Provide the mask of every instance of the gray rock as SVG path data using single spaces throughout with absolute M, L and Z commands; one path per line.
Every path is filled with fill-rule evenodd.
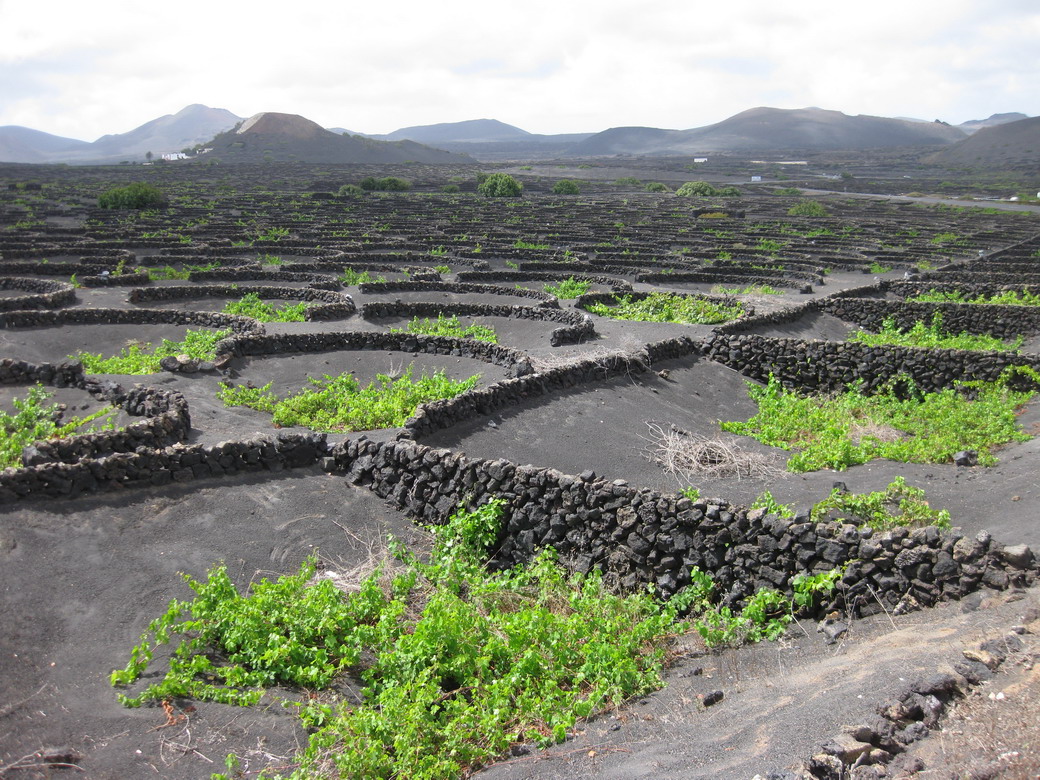
M 1006 546 L 1001 549 L 1000 554 L 1004 561 L 1018 569 L 1027 569 L 1031 568 L 1034 562 L 1034 555 L 1030 548 L 1024 544 L 1017 544 L 1019 545 Z

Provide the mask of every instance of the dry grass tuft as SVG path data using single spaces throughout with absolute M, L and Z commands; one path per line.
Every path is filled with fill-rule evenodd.
M 673 425 L 667 427 L 655 422 L 646 422 L 650 433 L 647 439 L 649 445 L 644 451 L 650 461 L 660 465 L 683 485 L 691 484 L 699 479 L 746 478 L 778 479 L 786 475 L 784 469 L 773 459 L 766 455 L 745 450 L 719 437 L 707 437 L 682 430 Z

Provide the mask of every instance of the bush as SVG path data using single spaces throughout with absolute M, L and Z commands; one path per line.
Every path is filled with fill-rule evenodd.
M 452 194 L 459 193 L 461 188 L 456 184 L 447 184 L 442 187 L 441 190 L 444 193 Z
M 519 197 L 523 188 L 521 183 L 511 176 L 503 173 L 494 173 L 487 176 L 478 186 L 478 192 L 487 197 Z
M 634 301 L 631 295 L 613 295 L 615 304 L 611 306 L 604 303 L 591 303 L 585 308 L 591 313 L 616 319 L 646 322 L 669 322 L 689 324 L 718 324 L 739 318 L 746 312 L 739 303 L 724 303 L 698 297 L 652 292 L 645 297 Z
M 353 184 L 345 184 L 339 188 L 337 194 L 341 197 L 357 197 L 363 194 L 364 190 L 361 186 Z
M 729 186 L 721 188 L 717 191 L 717 195 L 721 197 L 740 197 L 741 193 L 739 189 L 733 186 Z
M 557 182 L 553 185 L 552 192 L 555 194 L 575 195 L 580 194 L 580 187 L 575 181 L 563 179 Z
M 800 202 L 789 209 L 788 214 L 792 216 L 822 217 L 830 215 L 823 205 L 816 201 L 806 200 Z
M 98 204 L 100 208 L 109 209 L 141 209 L 164 208 L 168 205 L 168 200 L 162 192 L 153 186 L 142 182 L 136 182 L 123 187 L 111 188 L 99 196 Z
M 1000 379 L 990 382 L 972 381 L 936 392 L 920 393 L 912 386 L 907 394 L 890 387 L 868 397 L 855 387 L 827 396 L 807 396 L 785 389 L 772 374 L 764 387 L 748 382 L 749 397 L 758 404 L 758 413 L 746 422 L 723 422 L 720 427 L 726 432 L 750 436 L 766 445 L 796 452 L 786 463 L 792 473 L 827 469 L 840 470 L 878 458 L 911 463 L 947 463 L 961 450 L 977 450 L 979 466 L 993 465 L 998 461 L 992 451 L 997 445 L 1030 439 L 1018 423 L 1017 411 L 1032 398 L 1033 392 L 1012 390 L 1013 381 L 1020 373 L 1036 382 L 1035 372 L 1025 368 L 1008 369 Z
M 392 176 L 379 178 L 369 176 L 361 180 L 357 185 L 361 190 L 370 191 L 406 191 L 411 189 L 412 185 L 409 181 L 401 178 Z
M 645 185 L 645 190 L 648 192 L 666 192 L 670 191 L 668 187 L 664 184 L 660 182 L 650 182 Z
M 693 181 L 684 183 L 676 192 L 676 196 L 683 197 L 713 197 L 719 194 L 717 190 L 711 185 L 704 181 Z

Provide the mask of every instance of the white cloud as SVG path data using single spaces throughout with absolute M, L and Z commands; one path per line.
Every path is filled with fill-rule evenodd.
M 813 105 L 855 113 L 915 116 L 958 122 L 1012 109 L 1040 115 L 1040 67 L 1033 52 L 1040 35 L 1040 10 L 1033 0 L 994 0 L 984 5 L 966 0 L 881 0 L 857 6 L 812 0 L 791 4 L 745 0 L 707 6 L 682 1 L 587 0 L 486 3 L 473 0 L 382 3 L 227 3 L 192 0 L 160 8 L 122 0 L 93 2 L 0 0 L 0 124 L 17 124 L 88 140 L 108 132 L 123 132 L 195 101 L 246 115 L 267 109 L 302 114 L 319 122 L 367 132 L 387 132 L 401 126 L 484 117 L 497 118 L 535 132 L 593 131 L 628 124 L 683 128 L 711 123 L 753 106 L 799 107 Z

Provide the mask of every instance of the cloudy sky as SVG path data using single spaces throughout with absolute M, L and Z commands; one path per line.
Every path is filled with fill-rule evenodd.
M 595 131 L 628 124 L 685 129 L 710 124 L 753 106 L 830 108 L 848 113 L 940 119 L 955 123 L 1011 110 L 1040 115 L 1040 1 L 1031 0 L 881 0 L 855 4 L 825 0 L 728 0 L 719 4 L 686 0 L 481 0 L 359 0 L 282 2 L 215 0 L 158 4 L 119 0 L 0 0 L 0 125 L 20 125 L 82 140 L 125 131 L 192 103 L 225 108 L 242 117 L 267 110 L 301 114 L 323 125 L 376 134 L 411 125 L 490 117 L 539 133 Z

